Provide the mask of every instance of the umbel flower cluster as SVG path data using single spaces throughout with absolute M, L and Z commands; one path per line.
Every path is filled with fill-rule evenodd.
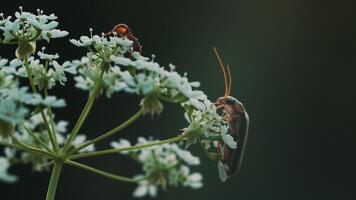
M 15 17 L 0 15 L 0 45 L 17 45 L 14 60 L 0 58 L 0 143 L 3 147 L 3 154 L 0 158 L 0 181 L 11 183 L 18 181 L 19 177 L 9 172 L 10 167 L 21 164 L 31 164 L 35 171 L 52 171 L 46 199 L 54 199 L 63 164 L 71 165 L 115 180 L 137 184 L 137 189 L 133 192 L 134 197 L 156 196 L 159 189 L 165 189 L 170 186 L 183 186 L 195 189 L 202 187 L 202 175 L 197 172 L 191 172 L 190 168 L 200 164 L 199 158 L 192 155 L 187 149 L 191 145 L 200 143 L 211 158 L 218 154 L 209 152 L 216 147 L 216 142 L 233 149 L 237 147 L 236 141 L 227 133 L 228 125 L 217 111 L 215 106 L 202 91 L 198 90 L 199 82 L 190 82 L 186 75 L 180 75 L 171 64 L 167 67 L 161 66 L 154 61 L 154 56 L 148 58 L 133 50 L 133 42 L 125 37 L 97 35 L 93 35 L 90 28 L 90 36 L 81 36 L 78 40 L 70 39 L 71 43 L 78 47 L 87 49 L 87 54 L 77 60 L 58 62 L 59 55 L 45 53 L 45 47 L 38 50 L 38 45 L 48 43 L 53 39 L 67 36 L 69 32 L 56 29 L 58 23 L 54 14 L 47 15 L 41 10 L 37 10 L 37 14 L 26 12 L 20 6 L 20 11 L 15 13 Z M 94 146 L 96 143 L 108 138 L 131 124 L 144 114 L 155 115 L 163 112 L 165 102 L 172 102 L 181 106 L 185 111 L 187 126 L 175 137 L 163 140 L 147 139 L 140 137 L 135 145 L 131 145 L 130 141 L 123 139 L 111 142 L 112 149 L 97 150 Z M 142 97 L 139 110 L 131 118 L 96 138 L 89 139 L 83 134 L 78 134 L 88 115 L 96 98 L 101 97 L 111 98 L 117 92 L 124 92 Z M 133 177 L 115 175 L 80 163 L 74 160 L 86 157 L 91 157 L 115 153 L 126 154 L 142 165 L 142 171 Z M 66 101 L 52 93 L 52 88 L 65 86 L 69 77 L 74 79 L 76 88 L 88 91 L 89 97 L 77 121 L 73 123 L 73 127 L 69 129 L 69 122 L 55 117 L 54 109 L 65 109 Z

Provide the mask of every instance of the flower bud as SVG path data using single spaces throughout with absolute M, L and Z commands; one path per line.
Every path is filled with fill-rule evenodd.
M 160 114 L 163 110 L 164 108 L 162 104 L 159 99 L 158 95 L 155 95 L 154 93 L 152 94 L 151 94 L 142 99 L 140 105 L 142 106 L 143 110 L 143 114 L 145 114 L 150 113 L 152 117 L 155 114 Z
M 12 134 L 14 133 L 14 125 L 11 123 L 4 120 L 0 119 L 0 135 L 1 137 L 6 138 Z
M 28 57 L 33 54 L 35 53 L 36 49 L 36 43 L 35 41 L 31 42 L 24 42 L 20 41 L 19 44 L 18 48 L 16 50 L 15 54 L 17 58 L 21 60 Z

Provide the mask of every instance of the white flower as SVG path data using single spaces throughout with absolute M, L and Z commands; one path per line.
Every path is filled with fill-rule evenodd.
M 189 167 L 185 166 L 181 166 L 181 168 L 179 170 L 183 177 L 185 177 L 185 179 L 183 183 L 183 186 L 187 187 L 191 187 L 193 189 L 198 189 L 202 187 L 203 185 L 202 180 L 203 178 L 201 174 L 196 172 L 191 174 L 190 171 Z
M 59 57 L 58 53 L 54 54 L 55 55 L 51 54 L 45 54 L 43 50 L 42 52 L 40 51 L 37 53 L 40 58 L 44 60 L 49 60 L 58 59 Z
M 66 133 L 67 131 L 68 122 L 66 121 L 61 120 L 61 121 L 58 122 L 56 126 L 56 128 L 57 132 L 62 133 Z
M 62 99 L 57 99 L 57 97 L 53 96 L 48 96 L 44 98 L 40 95 L 38 94 L 34 94 L 32 99 L 27 101 L 26 103 L 33 105 L 39 105 L 51 107 L 64 107 L 66 104 L 64 100 Z
M 188 164 L 191 165 L 198 165 L 200 164 L 200 160 L 199 157 L 196 157 L 192 155 L 190 151 L 184 150 L 179 148 L 176 144 L 172 144 L 171 147 L 177 154 L 180 158 Z
M 78 88 L 85 90 L 90 90 L 94 85 L 95 84 L 93 80 L 88 77 L 79 76 L 75 76 L 77 77 L 74 77 L 74 79 L 76 82 L 75 86 Z
M 50 69 L 48 73 L 53 76 L 54 80 L 59 82 L 62 85 L 64 85 L 67 80 L 65 73 L 66 72 L 74 75 L 75 74 L 77 73 L 76 67 L 71 65 L 69 62 L 66 62 L 61 65 L 56 61 L 52 61 L 51 64 L 54 68 L 55 69 Z
M 121 139 L 117 142 L 114 142 L 114 141 L 110 143 L 111 146 L 116 149 L 120 148 L 124 148 L 132 146 L 131 145 L 130 141 L 125 139 Z M 128 154 L 130 152 L 124 151 L 120 153 L 124 154 Z
M 227 133 L 228 131 L 228 127 L 226 126 L 222 126 L 221 129 L 221 135 L 222 139 L 226 145 L 227 144 L 231 149 L 235 149 L 237 148 L 237 144 L 234 140 L 234 139 L 231 135 Z
M 111 60 L 115 62 L 117 64 L 123 66 L 127 66 L 134 65 L 134 63 L 131 59 L 123 57 L 115 56 L 112 55 L 111 58 Z
M 10 123 L 17 124 L 21 123 L 24 121 L 25 117 L 28 112 L 28 109 L 24 107 L 17 104 L 16 101 L 14 101 L 10 99 L 4 99 L 0 97 L 0 120 L 3 120 Z
M 8 183 L 13 183 L 17 181 L 18 179 L 18 177 L 14 175 L 9 174 L 8 170 L 10 166 L 9 160 L 3 157 L 0 157 L 0 181 L 2 181 Z
M 198 189 L 202 187 L 203 185 L 201 181 L 202 181 L 202 175 L 199 173 L 194 173 L 190 175 L 189 175 L 186 180 L 183 184 L 185 186 L 186 186 L 190 187 L 194 189 Z
M 85 143 L 87 137 L 85 136 L 87 135 L 83 135 L 79 134 L 79 136 L 78 134 L 74 140 L 73 140 L 72 144 L 74 147 L 78 147 L 84 143 Z M 90 152 L 95 151 L 95 148 L 93 144 L 91 145 L 90 145 L 80 150 L 80 152 Z
M 1 26 L 11 19 L 13 17 L 9 16 L 5 18 L 4 19 L 4 14 L 2 13 L 0 13 L 0 26 Z
M 49 30 L 51 31 L 47 32 L 47 34 L 49 37 L 50 38 L 59 38 L 67 36 L 69 33 L 67 31 L 63 31 L 58 29 L 52 29 L 54 30 Z
M 228 168 L 226 165 L 221 162 L 221 160 L 219 160 L 218 163 L 218 169 L 219 177 L 222 182 L 225 182 L 226 181 L 228 177 L 227 176 L 226 171 Z
M 71 39 L 69 41 L 76 46 L 80 47 L 91 46 L 94 41 L 93 38 L 90 38 L 86 36 L 81 36 L 79 40 Z
M 200 161 L 198 157 L 193 156 L 189 151 L 181 149 L 177 144 L 162 144 L 164 145 L 154 146 L 134 151 L 129 151 L 125 153 L 142 164 L 142 169 L 145 174 L 134 176 L 139 180 L 139 185 L 136 189 L 133 194 L 136 197 L 143 197 L 147 195 L 156 197 L 159 186 L 164 189 L 169 186 L 175 186 L 182 185 L 186 187 L 190 187 L 195 189 L 202 187 L 202 176 L 198 173 L 190 173 L 188 165 L 199 165 Z M 130 141 L 122 139 L 117 142 L 112 142 L 111 146 L 115 148 L 123 148 L 131 146 Z M 139 137 L 136 145 L 141 145 L 156 142 L 159 140 L 151 140 L 141 137 Z
M 57 17 L 53 14 L 47 15 L 43 14 L 43 10 L 38 10 L 38 14 L 36 15 L 29 12 L 24 12 L 21 7 L 20 12 L 15 12 L 16 19 L 13 21 L 11 21 L 11 17 L 3 18 L 3 15 L 0 16 L 2 20 L 0 18 L 0 28 L 3 32 L 2 34 L 4 37 L 4 42 L 17 41 L 30 42 L 43 39 L 48 42 L 52 38 L 57 38 L 66 36 L 69 32 L 56 29 L 54 29 L 58 26 L 58 22 L 56 21 Z M 21 29 L 19 28 L 21 24 Z
M 138 198 L 143 197 L 147 195 L 151 196 L 152 197 L 156 197 L 157 193 L 157 189 L 158 190 L 156 185 L 151 184 L 147 181 L 141 181 L 136 189 L 133 194 L 134 197 Z

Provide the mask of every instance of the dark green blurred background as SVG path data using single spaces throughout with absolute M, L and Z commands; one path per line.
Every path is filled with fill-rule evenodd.
M 179 72 L 188 72 L 190 79 L 201 81 L 203 90 L 213 100 L 223 94 L 223 79 L 211 47 L 216 46 L 221 50 L 224 60 L 232 65 L 233 87 L 232 95 L 244 102 L 251 117 L 251 124 L 247 150 L 241 173 L 226 183 L 221 183 L 218 178 L 216 164 L 205 157 L 199 148 L 192 147 L 193 154 L 202 156 L 201 168 L 192 169 L 203 172 L 205 187 L 199 191 L 182 188 L 169 188 L 167 192 L 160 191 L 157 199 L 202 199 L 206 200 L 227 199 L 252 200 L 307 199 L 355 199 L 355 132 L 353 128 L 356 110 L 354 105 L 356 54 L 356 39 L 355 6 L 353 1 L 309 1 L 287 0 L 171 1 L 78 1 L 3 1 L 1 3 L 0 13 L 11 14 L 21 5 L 28 11 L 35 12 L 36 8 L 44 9 L 46 13 L 54 12 L 59 16 L 60 28 L 71 32 L 69 37 L 52 41 L 47 52 L 59 52 L 62 60 L 79 58 L 86 52 L 70 44 L 67 39 L 89 34 L 89 26 L 97 34 L 108 31 L 117 23 L 127 23 L 141 41 L 145 55 L 155 54 L 158 62 L 166 66 L 171 62 L 175 64 Z M 130 199 L 135 186 L 117 182 L 77 169 L 66 167 L 63 172 L 57 195 L 57 200 L 88 199 L 103 199 L 107 200 Z M 138 109 L 139 97 L 119 93 L 111 99 L 102 98 L 98 100 L 82 131 L 92 137 L 109 129 L 126 119 Z M 181 108 L 174 105 L 166 105 L 164 114 L 151 120 L 148 116 L 123 131 L 120 136 L 132 140 L 141 135 L 165 139 L 173 136 L 186 125 Z M 12 171 L 20 174 L 20 182 L 14 185 L 0 184 L 0 198 L 6 200 L 19 199 L 44 199 L 49 174 L 30 174 L 31 170 L 29 166 L 16 168 Z M 114 155 L 82 160 L 87 164 L 119 174 L 133 174 L 140 171 L 140 167 L 125 157 Z M 69 120 L 73 123 L 84 105 L 87 93 L 69 87 L 57 89 L 61 96 L 66 98 L 69 105 L 66 109 L 58 110 L 58 116 Z M 0 47 L 0 56 L 13 57 L 14 47 Z M 98 148 L 107 148 L 109 144 L 104 142 Z M 43 41 L 39 46 L 47 45 Z

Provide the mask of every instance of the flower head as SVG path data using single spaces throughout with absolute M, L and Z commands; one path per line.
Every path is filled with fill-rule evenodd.
M 159 188 L 165 189 L 169 186 L 176 186 L 180 185 L 196 189 L 202 187 L 202 176 L 198 173 L 191 173 L 189 167 L 201 164 L 199 158 L 192 155 L 189 151 L 181 149 L 179 145 L 175 144 L 163 144 L 163 145 L 127 152 L 122 152 L 122 154 L 129 155 L 140 163 L 141 163 L 144 174 L 138 175 L 135 178 L 139 180 L 139 185 L 133 193 L 134 197 L 142 197 L 147 195 L 155 197 Z M 121 148 L 131 146 L 130 142 L 126 140 L 122 140 L 110 144 L 115 148 Z M 139 137 L 137 144 L 146 144 L 154 141 Z
M 8 183 L 13 183 L 17 181 L 18 180 L 17 176 L 13 175 L 8 172 L 9 166 L 10 168 L 10 164 L 9 160 L 4 157 L 0 157 L 0 181 Z
M 18 43 L 23 46 L 19 48 L 17 53 L 20 57 L 25 56 L 25 50 L 23 47 L 35 49 L 35 48 L 31 42 L 37 41 L 43 39 L 49 42 L 51 38 L 55 38 L 67 36 L 69 32 L 55 29 L 58 25 L 57 18 L 54 14 L 46 15 L 43 11 L 38 9 L 36 14 L 32 13 L 23 11 L 21 7 L 19 12 L 15 12 L 15 20 L 11 21 L 12 17 L 11 16 L 4 18 L 4 14 L 1 14 L 0 19 L 0 29 L 2 33 L 3 38 L 2 40 L 0 36 L 0 42 L 7 43 Z

